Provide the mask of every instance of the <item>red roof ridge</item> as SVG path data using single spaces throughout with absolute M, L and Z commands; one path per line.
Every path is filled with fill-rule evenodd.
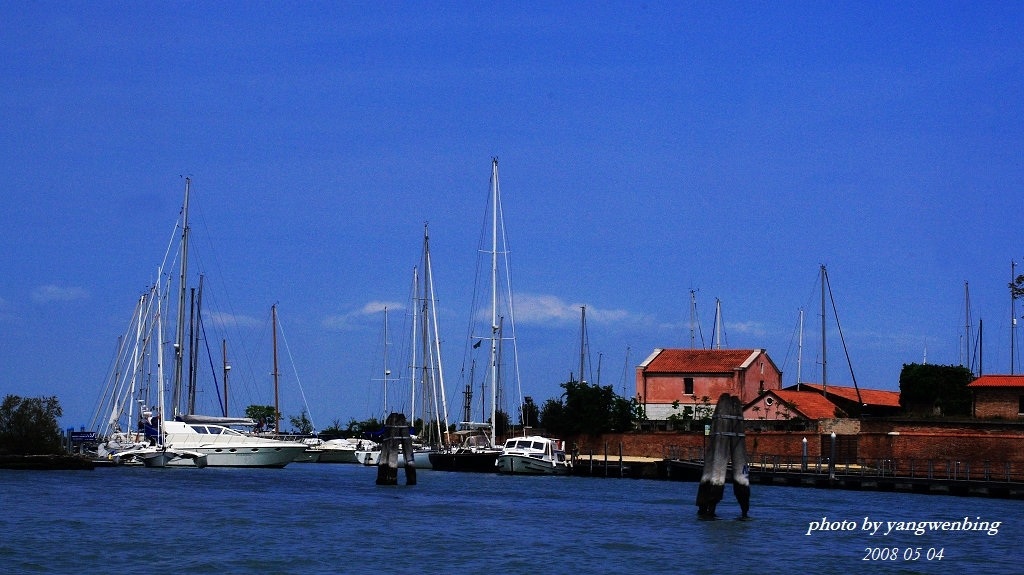
M 976 388 L 985 387 L 1024 387 L 1024 375 L 984 375 L 978 377 L 967 386 Z
M 878 405 L 894 407 L 900 407 L 900 391 L 885 390 L 862 388 L 855 388 L 851 386 L 828 385 L 828 393 L 852 401 L 858 401 L 857 389 L 859 389 L 860 395 L 860 402 L 870 405 Z M 806 387 L 822 393 L 824 387 L 821 383 L 802 383 L 798 386 Z

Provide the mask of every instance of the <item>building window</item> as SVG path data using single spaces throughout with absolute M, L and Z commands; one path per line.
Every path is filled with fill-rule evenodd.
M 684 380 L 684 394 L 690 395 L 694 395 L 694 381 L 692 377 L 685 377 Z

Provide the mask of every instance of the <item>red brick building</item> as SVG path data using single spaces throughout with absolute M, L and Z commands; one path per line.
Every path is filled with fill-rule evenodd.
M 728 393 L 738 397 L 743 404 L 752 401 L 766 390 L 777 390 L 781 387 L 782 373 L 763 349 L 728 350 L 678 349 L 655 349 L 651 355 L 636 368 L 636 392 L 649 421 L 665 421 L 674 416 L 688 418 L 710 416 L 721 394 Z
M 979 418 L 997 418 L 1015 420 L 1024 418 L 1024 376 L 1018 375 L 988 375 L 977 378 L 967 386 L 973 393 L 973 416 Z

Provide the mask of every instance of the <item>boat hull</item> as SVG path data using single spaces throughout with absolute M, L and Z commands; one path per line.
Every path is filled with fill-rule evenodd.
M 268 468 L 282 468 L 304 455 L 304 448 L 286 446 L 282 447 L 204 448 L 190 447 L 189 451 L 196 453 L 201 457 L 177 457 L 166 462 L 166 466 L 179 467 L 198 467 L 197 462 L 205 459 L 205 466 L 212 467 L 245 467 Z
M 314 449 L 309 449 L 307 448 L 304 452 L 298 455 L 294 460 L 295 463 L 314 463 L 319 461 L 321 456 L 321 451 Z
M 324 449 L 320 451 L 319 463 L 349 463 L 353 464 L 359 462 L 356 456 L 356 450 L 354 449 Z
M 430 459 L 431 454 L 436 453 L 434 450 L 416 450 L 414 453 L 414 461 L 417 469 L 432 469 L 432 465 Z
M 564 462 L 559 462 L 527 456 L 502 454 L 496 459 L 496 468 L 499 473 L 508 474 L 541 475 L 568 475 L 571 471 L 571 467 Z
M 432 470 L 453 471 L 472 472 L 493 473 L 497 471 L 496 461 L 501 452 L 471 452 L 465 453 L 455 452 L 451 453 L 435 452 L 429 454 L 429 460 Z

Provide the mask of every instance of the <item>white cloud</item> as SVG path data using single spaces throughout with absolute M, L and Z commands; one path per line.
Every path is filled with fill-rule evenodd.
M 42 286 L 38 287 L 32 292 L 31 296 L 34 301 L 38 303 L 47 303 L 57 301 L 68 301 L 79 300 L 88 298 L 88 293 L 85 289 L 77 287 L 63 287 L 52 284 Z
M 375 315 L 383 312 L 385 308 L 392 311 L 404 310 L 405 306 L 402 304 L 393 302 L 373 301 L 366 304 L 355 314 L 360 315 Z
M 735 332 L 759 336 L 764 336 L 768 333 L 763 324 L 759 322 L 748 321 L 746 322 L 726 322 L 726 332 Z
M 523 294 L 516 297 L 515 304 L 516 320 L 521 323 L 564 323 L 579 322 L 581 315 L 581 307 L 586 306 L 586 313 L 588 321 L 599 323 L 607 323 L 629 321 L 640 321 L 640 316 L 626 310 L 618 309 L 604 309 L 580 303 L 568 303 L 556 296 L 540 294 Z
M 396 302 L 372 301 L 365 304 L 357 310 L 346 313 L 329 315 L 322 320 L 323 327 L 330 330 L 344 330 L 354 328 L 361 324 L 361 319 L 379 315 L 383 312 L 385 308 L 391 311 L 401 311 L 405 309 L 404 305 Z
M 246 315 L 237 315 L 221 312 L 205 312 L 204 316 L 215 325 L 222 327 L 257 327 L 263 324 L 265 321 Z

